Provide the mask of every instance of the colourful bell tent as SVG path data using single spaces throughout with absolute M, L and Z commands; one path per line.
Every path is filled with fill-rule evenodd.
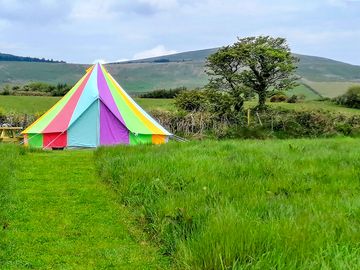
M 166 143 L 168 139 L 172 134 L 167 131 L 140 107 L 123 89 L 106 70 L 101 64 L 97 64 L 88 69 L 86 73 L 64 97 L 60 100 L 47 112 L 25 130 L 22 132 L 24 136 L 24 144 L 37 148 L 62 148 L 97 147 L 103 145 L 128 144 L 132 145 L 141 144 L 161 144 Z

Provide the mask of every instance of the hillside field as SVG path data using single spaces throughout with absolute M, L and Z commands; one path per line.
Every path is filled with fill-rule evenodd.
M 26 96 L 0 96 L 0 113 L 14 112 L 26 114 L 35 114 L 44 113 L 60 99 L 57 97 L 48 97 Z M 272 103 L 268 102 L 267 104 L 272 107 L 278 107 L 297 110 L 326 110 L 346 114 L 360 114 L 360 110 L 339 106 L 330 102 L 323 102 L 312 100 L 292 104 L 286 103 Z M 166 110 L 171 111 L 176 110 L 173 99 L 155 99 L 135 98 L 136 102 L 147 111 L 158 110 Z M 256 101 L 245 102 L 245 108 L 250 108 L 256 106 Z
M 348 138 L 329 139 L 208 141 L 149 146 L 100 148 L 95 151 L 29 151 L 16 146 L 0 145 L 0 245 L 0 264 L 7 269 L 51 268 L 66 269 L 112 268 L 119 269 L 358 269 L 360 265 L 360 233 L 358 176 L 360 172 L 360 165 L 359 140 Z
M 207 83 L 209 79 L 205 72 L 205 60 L 208 55 L 215 52 L 216 48 L 203 50 L 186 52 L 170 55 L 121 63 L 112 63 L 106 64 L 106 67 L 116 80 L 130 93 L 140 93 L 162 88 L 174 88 L 183 86 L 190 88 L 202 87 Z M 301 81 L 305 83 L 325 97 L 333 97 L 342 94 L 346 90 L 348 85 L 360 82 L 360 66 L 352 65 L 329 59 L 313 56 L 295 54 L 300 60 L 297 75 L 301 77 Z M 42 63 L 26 62 L 0 61 L 0 87 L 6 84 L 22 84 L 39 81 L 53 84 L 62 83 L 66 83 L 72 85 L 84 75 L 86 69 L 91 65 L 78 64 L 56 63 Z M 304 94 L 314 100 L 314 93 L 310 94 L 308 91 Z
M 14 112 L 27 114 L 42 113 L 46 112 L 49 109 L 61 98 L 57 97 L 53 97 L 31 96 L 0 96 L 0 112 Z M 158 109 L 167 110 L 173 110 L 174 108 L 173 101 L 168 99 L 149 99 L 135 98 L 136 102 L 147 111 Z

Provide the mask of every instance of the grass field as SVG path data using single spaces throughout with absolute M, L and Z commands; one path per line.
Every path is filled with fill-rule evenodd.
M 168 269 L 168 263 L 166 258 L 160 256 L 156 249 L 148 242 L 141 231 L 137 230 L 131 222 L 131 214 L 124 207 L 117 203 L 117 199 L 112 191 L 102 182 L 97 179 L 93 162 L 93 151 L 38 152 L 20 152 L 18 148 L 0 145 L 0 188 L 1 199 L 0 209 L 5 211 L 0 212 L 1 227 L 0 232 L 0 269 L 155 269 Z
M 0 111 L 9 112 L 27 113 L 28 114 L 41 113 L 45 112 L 53 106 L 60 98 L 56 97 L 49 97 L 27 96 L 0 96 Z M 157 109 L 168 110 L 174 110 L 173 100 L 165 99 L 147 99 L 135 98 L 136 102 L 146 110 L 148 111 Z
M 116 147 L 102 148 L 94 151 L 26 151 L 12 145 L 0 145 L 0 265 L 4 269 L 251 269 L 356 269 L 360 267 L 359 175 L 360 165 L 359 140 L 348 138 L 331 139 L 272 140 L 260 141 L 245 140 L 235 141 L 210 141 L 183 143 L 172 143 L 161 146 Z
M 290 97 L 291 95 L 295 95 L 299 96 L 301 95 L 305 97 L 305 100 L 313 100 L 321 98 L 322 97 L 304 85 L 302 84 L 301 84 L 293 89 L 289 90 L 286 94 Z
M 326 82 L 322 82 L 306 81 L 304 82 L 317 91 L 322 95 L 325 97 L 333 98 L 341 95 L 345 93 L 350 86 L 359 84 L 360 83 L 352 82 L 330 82 L 332 83 Z
M 38 113 L 42 113 L 46 111 L 60 99 L 56 97 L 10 96 L 0 96 L 0 112 L 14 112 L 31 114 Z M 285 103 L 268 103 L 268 106 L 299 110 L 327 110 L 339 113 L 348 114 L 359 114 L 360 110 L 342 107 L 330 102 L 323 102 L 311 100 L 293 104 Z M 147 111 L 156 110 L 163 110 L 172 111 L 176 110 L 173 99 L 151 99 L 135 98 L 136 102 Z M 254 107 L 257 103 L 254 101 L 245 103 L 245 108 Z
M 53 106 L 59 99 L 58 97 L 50 97 L 28 96 L 0 96 L 0 111 L 2 110 L 6 112 L 14 112 L 30 114 L 39 113 L 45 112 Z
M 171 144 L 160 147 L 154 146 L 102 148 L 96 152 L 96 163 L 102 179 L 112 186 L 120 201 L 127 206 L 143 228 L 153 240 L 161 245 L 163 254 L 170 255 L 179 269 L 358 269 L 360 264 L 359 176 L 360 172 L 360 152 L 356 150 L 360 147 L 359 139 L 341 139 L 261 141 L 226 141 L 220 142 L 210 141 L 181 144 Z

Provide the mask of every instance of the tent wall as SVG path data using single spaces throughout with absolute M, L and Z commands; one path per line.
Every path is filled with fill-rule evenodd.
M 167 143 L 168 139 L 168 136 L 164 135 L 159 135 L 155 134 L 153 135 L 152 136 L 152 144 L 163 144 Z
M 109 109 L 104 103 L 100 101 L 100 145 L 104 145 L 125 144 L 129 144 L 129 131 Z
M 43 146 L 43 136 L 42 134 L 38 134 L 30 133 L 28 134 L 24 134 L 24 144 L 32 148 L 42 148 Z
M 68 136 L 67 147 L 97 147 L 99 144 L 99 114 L 98 112 L 99 100 L 96 100 L 85 112 L 78 117 L 76 121 L 72 124 L 68 130 Z
M 65 131 L 66 132 L 47 133 L 43 134 L 43 148 L 49 149 L 50 148 L 65 148 L 67 145 L 67 132 Z
M 130 133 L 130 145 L 147 144 L 151 144 L 152 142 L 152 135 L 150 134 L 136 134 Z

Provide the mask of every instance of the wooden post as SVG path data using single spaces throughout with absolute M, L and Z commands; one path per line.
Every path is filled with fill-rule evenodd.
M 247 114 L 247 124 L 249 127 L 250 123 L 250 109 L 248 109 Z

